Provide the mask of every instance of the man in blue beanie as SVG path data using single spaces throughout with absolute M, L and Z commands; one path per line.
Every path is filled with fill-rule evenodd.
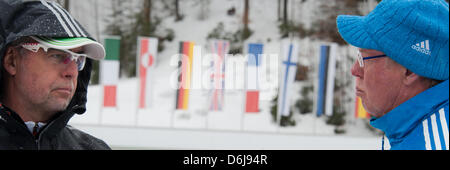
M 356 88 L 357 94 L 362 100 L 364 108 L 373 116 L 370 122 L 372 126 L 383 131 L 389 140 L 391 149 L 402 150 L 449 150 L 449 79 L 449 5 L 443 0 L 383 0 L 372 12 L 365 16 L 357 16 L 341 15 L 337 17 L 337 26 L 340 34 L 346 42 L 359 48 L 357 61 L 353 66 L 351 72 L 356 78 Z M 383 150 L 385 141 L 383 136 Z

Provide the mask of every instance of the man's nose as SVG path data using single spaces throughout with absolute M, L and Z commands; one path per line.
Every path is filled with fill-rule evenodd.
M 75 61 L 71 61 L 67 64 L 64 64 L 64 69 L 62 73 L 62 75 L 64 78 L 71 79 L 78 76 L 78 66 L 76 62 Z
M 356 77 L 363 78 L 363 69 L 360 67 L 358 62 L 356 61 L 352 66 L 351 70 L 351 74 Z

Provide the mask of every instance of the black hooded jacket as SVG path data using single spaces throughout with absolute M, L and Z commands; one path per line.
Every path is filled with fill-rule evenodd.
M 83 70 L 79 72 L 76 91 L 71 101 L 66 110 L 56 114 L 39 133 L 35 136 L 29 131 L 24 123 L 18 115 L 5 106 L 0 105 L 0 150 L 9 149 L 43 150 L 54 149 L 58 149 L 69 150 L 74 149 L 78 150 L 83 149 L 110 149 L 106 143 L 88 134 L 74 128 L 67 124 L 72 116 L 76 114 L 82 114 L 86 111 L 87 93 L 87 88 L 90 80 L 90 76 L 92 68 L 92 60 L 88 58 Z M 87 37 L 94 40 L 83 28 L 79 23 L 75 20 L 62 8 L 57 4 L 53 2 L 40 1 L 24 2 L 17 0 L 0 0 L 0 69 L 4 71 L 3 64 L 3 58 L 8 45 L 21 37 L 32 36 L 59 37 Z M 4 83 L 0 73 L 0 84 Z

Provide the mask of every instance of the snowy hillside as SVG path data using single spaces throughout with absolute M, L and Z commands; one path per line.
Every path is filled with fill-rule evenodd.
M 209 103 L 208 96 L 210 91 L 203 89 L 194 89 L 190 91 L 190 103 L 188 111 L 181 111 L 175 110 L 176 89 L 172 85 L 176 79 L 172 75 L 177 69 L 172 56 L 178 53 L 180 41 L 192 41 L 201 46 L 207 52 L 207 36 L 220 22 L 224 23 L 226 30 L 233 31 L 237 30 L 240 26 L 243 8 L 242 0 L 212 0 L 208 6 L 209 15 L 203 20 L 198 18 L 200 7 L 195 0 L 181 1 L 181 11 L 185 16 L 182 21 L 175 22 L 173 17 L 164 18 L 161 23 L 162 27 L 174 29 L 175 39 L 170 42 L 166 42 L 164 51 L 160 52 L 156 60 L 157 65 L 151 73 L 151 83 L 152 103 L 150 108 L 141 110 L 137 109 L 138 103 L 138 78 L 121 78 L 118 86 L 117 100 L 118 108 L 102 108 L 102 96 L 103 90 L 101 85 L 91 85 L 88 89 L 87 113 L 78 115 L 71 120 L 70 124 L 103 139 L 114 147 L 150 149 L 379 149 L 379 138 L 366 128 L 365 120 L 354 119 L 351 111 L 346 117 L 345 134 L 336 136 L 334 132 L 335 127 L 325 124 L 325 117 L 318 117 L 314 114 L 307 114 L 303 115 L 295 113 L 296 126 L 288 127 L 279 127 L 272 120 L 270 113 L 271 101 L 277 93 L 277 87 L 261 91 L 260 112 L 255 114 L 244 114 L 245 94 L 245 89 L 230 89 L 225 91 L 225 106 L 223 111 L 217 112 L 208 111 Z M 277 1 L 273 0 L 251 0 L 250 5 L 250 22 L 249 27 L 255 32 L 246 42 L 258 42 L 264 44 L 264 54 L 279 54 L 281 48 L 276 9 Z M 71 12 L 89 31 L 95 37 L 100 38 L 105 26 L 105 22 L 103 18 L 108 17 L 109 0 L 79 0 L 71 4 Z M 298 40 L 300 44 L 300 63 L 310 65 L 315 76 L 317 71 L 319 45 L 326 42 L 313 41 L 307 38 Z M 320 4 L 316 1 L 309 1 L 301 6 L 293 3 L 290 15 L 305 23 L 309 27 L 311 20 L 315 18 L 313 9 Z M 339 47 L 338 59 L 348 66 L 350 62 L 346 60 L 344 56 L 353 52 L 350 47 Z M 300 91 L 305 82 L 295 82 L 291 103 L 300 98 Z M 227 10 L 235 6 L 237 13 L 233 16 L 227 16 Z M 271 72 L 272 77 L 278 78 L 278 72 Z M 347 105 L 346 109 L 352 111 L 354 105 Z M 245 74 L 236 74 L 238 80 Z M 94 13 L 94 8 L 101 9 Z M 353 85 L 348 90 L 353 91 Z M 259 144 L 257 140 L 265 141 Z M 312 76 L 314 82 L 317 77 Z M 279 81 L 272 79 L 268 81 Z M 88 15 L 93 17 L 84 17 Z

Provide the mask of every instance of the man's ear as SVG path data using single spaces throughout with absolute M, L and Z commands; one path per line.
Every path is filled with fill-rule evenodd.
M 3 66 L 6 71 L 7 72 L 12 76 L 16 75 L 17 71 L 17 58 L 15 56 L 16 51 L 11 47 L 9 47 L 6 52 L 3 58 Z
M 404 83 L 406 85 L 411 85 L 416 82 L 420 80 L 421 76 L 418 75 L 414 73 L 408 69 L 404 69 L 406 70 L 404 74 L 403 84 Z

